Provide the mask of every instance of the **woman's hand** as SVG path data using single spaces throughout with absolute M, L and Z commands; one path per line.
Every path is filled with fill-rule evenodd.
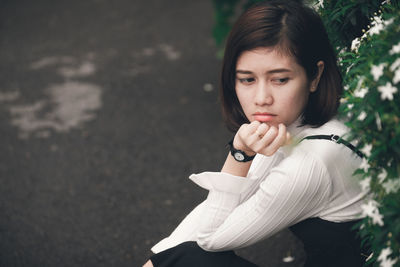
M 244 151 L 247 155 L 251 156 L 257 153 L 269 156 L 273 155 L 280 147 L 290 142 L 290 134 L 288 133 L 284 124 L 279 124 L 278 127 L 272 126 L 271 127 L 264 123 L 260 123 L 259 121 L 254 121 L 249 124 L 244 124 L 241 126 L 236 134 L 233 142 L 233 146 L 237 149 Z

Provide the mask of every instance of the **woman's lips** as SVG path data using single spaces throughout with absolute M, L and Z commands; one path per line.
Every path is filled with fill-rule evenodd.
M 275 114 L 263 113 L 256 113 L 254 114 L 253 115 L 255 120 L 262 122 L 268 122 L 273 120 L 276 116 Z

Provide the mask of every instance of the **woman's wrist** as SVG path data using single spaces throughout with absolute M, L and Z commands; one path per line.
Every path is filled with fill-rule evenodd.
M 228 144 L 229 145 L 230 153 L 236 161 L 241 162 L 247 162 L 253 160 L 253 157 L 254 159 L 256 153 L 252 152 L 247 152 L 243 150 L 239 149 L 238 149 L 233 145 L 233 141 L 235 140 L 231 140 Z
M 244 162 L 239 162 L 229 153 L 225 162 L 222 168 L 221 172 L 228 173 L 237 176 L 246 177 L 252 161 Z
M 251 156 L 249 157 L 256 155 L 256 152 L 255 152 L 250 149 L 242 142 L 237 139 L 241 139 L 237 136 L 239 135 L 235 135 L 235 136 L 232 143 L 233 148 L 234 148 L 243 152 L 248 156 Z

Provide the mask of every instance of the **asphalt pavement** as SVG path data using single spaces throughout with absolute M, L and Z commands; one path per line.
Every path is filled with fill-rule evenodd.
M 211 0 L 194 1 L 176 0 L 167 1 L 101 0 L 0 0 L 0 145 L 0 267 L 95 266 L 141 266 L 151 254 L 150 247 L 170 233 L 191 209 L 205 198 L 206 192 L 186 179 L 190 174 L 205 171 L 219 171 L 226 156 L 226 143 L 232 135 L 226 130 L 221 118 L 218 100 L 218 74 L 221 62 L 216 57 L 217 52 L 211 32 L 213 24 L 213 8 Z M 302 266 L 304 255 L 301 245 L 287 229 L 255 246 L 237 252 L 261 266 L 294 267 Z

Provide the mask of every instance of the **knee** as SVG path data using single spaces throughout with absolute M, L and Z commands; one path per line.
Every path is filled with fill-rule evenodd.
M 154 267 L 151 261 L 152 260 L 148 260 L 142 267 Z

